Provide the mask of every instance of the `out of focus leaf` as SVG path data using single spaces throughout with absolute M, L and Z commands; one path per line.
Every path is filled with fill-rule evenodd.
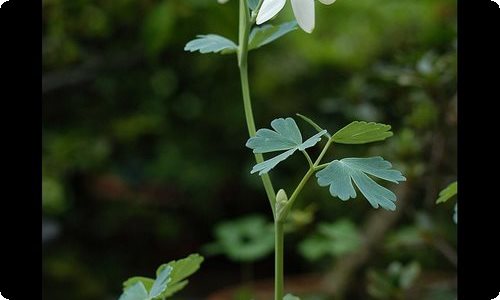
M 359 121 L 354 121 L 338 131 L 333 135 L 333 141 L 337 143 L 348 144 L 361 144 L 384 140 L 387 138 L 392 136 L 393 134 L 390 130 L 392 126 L 379 123 Z
M 213 34 L 209 34 L 205 35 L 198 35 L 197 38 L 191 41 L 186 44 L 184 50 L 192 52 L 198 51 L 203 54 L 208 53 L 220 53 L 224 54 L 236 52 L 238 47 L 234 42 L 226 38 L 219 35 Z
M 436 200 L 436 204 L 443 203 L 450 199 L 457 194 L 457 181 L 453 181 L 455 182 L 450 183 L 447 187 L 440 191 L 439 196 L 440 197 Z
M 259 48 L 270 43 L 292 31 L 297 30 L 297 21 L 292 21 L 281 24 L 277 26 L 268 24 L 258 27 L 254 27 L 249 37 L 249 42 L 248 49 L 251 50 Z
M 205 250 L 212 250 L 210 254 L 222 254 L 226 255 L 231 259 L 237 261 L 254 261 L 270 254 L 274 248 L 274 237 L 272 224 L 266 221 L 262 216 L 254 215 L 249 215 L 233 221 L 229 221 L 218 224 L 215 229 L 215 233 L 216 239 L 215 243 L 205 246 Z
M 284 296 L 283 299 L 284 300 L 300 300 L 300 298 L 291 294 L 288 294 Z
M 255 10 L 259 2 L 259 0 L 248 0 L 248 6 L 251 10 Z

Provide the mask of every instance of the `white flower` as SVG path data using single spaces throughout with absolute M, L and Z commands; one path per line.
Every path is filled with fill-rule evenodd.
M 315 21 L 314 0 L 290 0 L 294 14 L 298 24 L 305 32 L 310 33 L 312 32 L 315 26 Z M 267 21 L 273 17 L 282 10 L 287 0 L 264 0 L 260 9 L 257 16 L 256 24 L 259 25 Z M 335 2 L 337 0 L 318 0 L 324 4 L 329 5 Z

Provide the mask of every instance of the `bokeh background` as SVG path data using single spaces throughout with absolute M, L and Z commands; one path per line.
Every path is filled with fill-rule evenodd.
M 265 293 L 272 291 L 273 257 L 269 235 L 270 211 L 259 177 L 249 173 L 254 161 L 250 150 L 244 147 L 247 137 L 235 55 L 196 55 L 182 51 L 185 44 L 198 34 L 217 33 L 237 41 L 238 1 L 232 0 L 222 6 L 214 0 L 43 0 L 43 217 L 43 299 L 118 299 L 123 281 L 133 275 L 152 276 L 157 265 L 198 252 L 207 257 L 199 272 L 191 278 L 189 286 L 174 298 L 185 299 L 271 299 Z M 456 0 L 339 0 L 332 6 L 316 5 L 316 30 L 310 35 L 298 30 L 250 54 L 250 78 L 257 128 L 268 127 L 272 119 L 302 113 L 333 132 L 355 119 L 392 124 L 395 135 L 387 141 L 366 146 L 336 146 L 329 157 L 382 155 L 404 173 L 408 181 L 392 188 L 399 194 L 398 210 L 392 213 L 372 209 L 364 198 L 342 202 L 312 180 L 302 194 L 286 235 L 285 270 L 289 289 L 309 299 L 456 299 L 456 225 L 452 219 L 455 199 L 436 206 L 439 191 L 456 179 Z M 296 155 L 271 172 L 276 187 L 292 190 L 306 171 L 303 157 Z M 289 3 L 274 23 L 293 19 Z M 306 136 L 315 130 L 296 118 Z

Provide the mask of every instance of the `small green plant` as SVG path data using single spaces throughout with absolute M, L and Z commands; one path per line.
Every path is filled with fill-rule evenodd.
M 158 267 L 155 279 L 146 277 L 131 277 L 123 283 L 123 292 L 119 299 L 120 300 L 163 300 L 170 297 L 177 292 L 183 289 L 188 284 L 188 280 L 186 278 L 196 272 L 199 268 L 204 259 L 203 257 L 198 254 L 192 254 L 185 258 L 175 261 L 171 261 Z
M 391 126 L 373 122 L 355 121 L 331 134 L 310 119 L 301 115 L 297 115 L 319 132 L 305 140 L 295 120 L 291 117 L 274 119 L 271 123 L 271 128 L 256 129 L 250 93 L 248 74 L 248 56 L 250 51 L 258 49 L 297 29 L 297 25 L 307 33 L 311 33 L 315 26 L 315 0 L 290 0 L 296 20 L 280 24 L 262 24 L 267 22 L 280 12 L 286 4 L 287 0 L 239 0 L 239 37 L 238 44 L 225 37 L 214 34 L 199 35 L 185 45 L 185 50 L 191 52 L 228 54 L 236 53 L 240 75 L 245 115 L 249 136 L 246 146 L 252 150 L 255 156 L 256 164 L 250 172 L 258 173 L 261 177 L 274 218 L 275 278 L 275 300 L 284 298 L 283 257 L 284 225 L 305 184 L 314 174 L 318 184 L 323 187 L 328 187 L 330 194 L 344 201 L 357 197 L 356 187 L 374 209 L 381 207 L 388 210 L 396 210 L 396 195 L 375 181 L 372 177 L 395 183 L 407 180 L 399 171 L 392 169 L 392 164 L 379 156 L 369 157 L 353 157 L 337 159 L 327 162 L 322 161 L 333 144 L 363 144 L 382 141 L 392 136 Z M 297 152 L 303 153 L 309 169 L 298 184 L 288 195 L 284 189 L 275 190 L 268 172 Z M 325 140 L 319 155 L 313 160 L 307 150 L 318 144 Z M 277 151 L 279 154 L 266 160 L 263 155 Z M 332 4 L 336 0 L 319 0 L 324 4 Z M 219 0 L 221 4 L 228 0 Z

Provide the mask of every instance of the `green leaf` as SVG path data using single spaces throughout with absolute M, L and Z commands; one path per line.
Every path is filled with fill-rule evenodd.
M 120 297 L 119 300 L 144 300 L 149 299 L 148 293 L 142 282 L 139 281 L 127 288 L 126 288 Z
M 226 38 L 219 35 L 213 34 L 208 34 L 206 35 L 198 35 L 197 38 L 187 43 L 183 50 L 193 52 L 198 51 L 203 54 L 208 53 L 216 53 L 221 52 L 222 54 L 233 53 L 237 51 L 237 45 L 232 41 Z
M 171 276 L 173 268 L 169 266 L 168 266 L 162 270 L 158 275 L 150 291 L 149 292 L 149 297 L 152 298 L 158 297 L 159 295 L 167 289 L 167 283 L 173 279 L 169 276 Z
M 358 249 L 362 244 L 361 236 L 354 223 L 347 219 L 342 219 L 333 223 L 323 223 L 318 226 L 318 233 L 304 239 L 299 245 L 299 250 L 303 256 L 309 260 L 314 261 L 326 255 L 335 256 L 335 257 L 343 255 Z
M 158 298 L 163 299 L 171 296 L 177 292 L 181 290 L 188 284 L 188 280 L 186 280 L 173 284 L 169 284 L 167 288 Z
M 322 128 L 309 118 L 301 114 L 297 114 L 299 113 L 295 114 L 298 116 L 308 123 L 312 126 L 319 132 L 323 131 L 324 129 Z M 327 132 L 325 135 L 329 138 L 331 138 L 331 135 Z
M 242 261 L 251 262 L 269 255 L 274 250 L 274 242 L 273 225 L 260 215 L 250 215 L 234 220 L 224 222 L 216 225 L 214 234 L 216 238 L 216 243 L 209 244 L 212 249 L 216 244 L 220 254 L 221 253 L 226 255 L 231 259 L 235 261 Z
M 183 288 L 188 284 L 188 281 L 184 279 L 198 270 L 200 265 L 204 258 L 198 254 L 192 254 L 186 258 L 164 264 L 159 267 L 156 272 L 157 277 L 155 280 L 145 277 L 132 277 L 123 283 L 124 291 L 119 300 L 162 300 L 169 297 Z
M 123 291 L 123 293 L 118 300 L 144 300 L 149 299 L 148 292 L 142 283 L 142 282 L 138 281 L 133 285 L 127 288 Z
M 332 137 L 334 142 L 344 144 L 361 144 L 384 140 L 387 138 L 392 136 L 393 134 L 390 130 L 392 126 L 383 124 L 371 122 L 355 121 L 336 132 Z
M 171 268 L 172 270 L 170 274 L 167 288 L 159 296 L 160 300 L 170 296 L 179 291 L 187 285 L 188 281 L 184 279 L 196 272 L 199 268 L 204 259 L 203 257 L 196 253 L 188 256 L 188 257 L 178 260 L 171 261 L 166 264 L 162 264 L 157 270 L 157 276 L 160 276 L 166 269 Z
M 300 300 L 300 298 L 291 294 L 288 294 L 284 296 L 283 299 L 284 300 Z
M 147 291 L 149 291 L 155 282 L 156 281 L 150 278 L 137 276 L 136 277 L 132 277 L 127 280 L 123 283 L 123 288 L 125 289 L 134 285 L 138 282 L 140 282 L 143 284 Z
M 443 203 L 445 202 L 457 194 L 457 181 L 455 181 L 451 183 L 439 193 L 439 197 L 436 202 L 436 204 Z
M 248 6 L 251 10 L 255 10 L 256 9 L 259 2 L 259 0 L 248 0 Z
M 249 38 L 249 42 L 248 49 L 251 50 L 256 49 L 268 44 L 281 37 L 288 33 L 297 29 L 297 21 L 290 21 L 277 26 L 268 24 L 258 27 L 254 27 L 251 32 Z
M 330 186 L 329 189 L 331 195 L 345 201 L 351 198 L 355 198 L 357 194 L 352 184 L 352 180 L 358 188 L 372 206 L 377 209 L 380 206 L 385 209 L 394 211 L 396 207 L 394 203 L 397 199 L 395 194 L 386 188 L 380 185 L 370 178 L 367 174 L 389 181 L 396 183 L 400 181 L 406 181 L 406 179 L 399 171 L 390 169 L 392 166 L 390 162 L 386 161 L 380 156 L 367 158 L 347 158 L 332 161 L 326 168 L 316 173 L 319 186 Z
M 251 137 L 246 144 L 247 147 L 253 149 L 253 153 L 264 153 L 287 150 L 287 151 L 271 159 L 265 161 L 254 166 L 251 172 L 252 174 L 259 171 L 259 176 L 266 173 L 282 161 L 286 159 L 293 154 L 296 150 L 302 151 L 315 145 L 327 131 L 325 129 L 304 142 L 303 142 L 301 133 L 297 126 L 296 122 L 291 118 L 280 118 L 272 121 L 270 126 L 275 130 L 271 130 L 266 128 L 257 130 L 255 137 Z

